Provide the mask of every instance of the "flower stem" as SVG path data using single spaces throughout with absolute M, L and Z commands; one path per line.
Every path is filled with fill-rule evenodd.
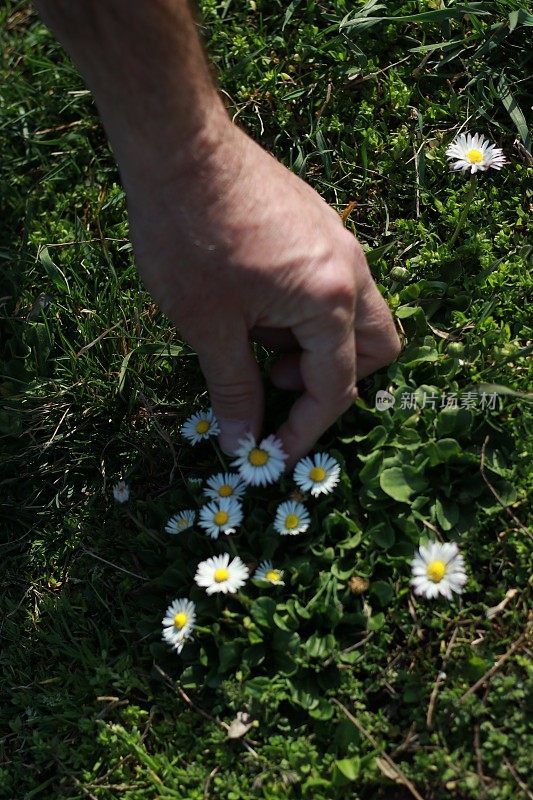
M 211 439 L 211 442 L 224 471 L 226 472 L 228 471 L 228 467 L 223 454 L 218 444 L 215 439 Z
M 231 538 L 230 536 L 226 536 L 226 541 L 229 549 L 234 556 L 238 556 L 237 548 L 236 547 L 234 542 Z
M 477 184 L 477 175 L 474 174 L 470 176 L 470 185 L 463 208 L 461 212 L 454 232 L 449 242 L 449 247 L 453 246 L 463 226 L 470 206 L 474 197 Z

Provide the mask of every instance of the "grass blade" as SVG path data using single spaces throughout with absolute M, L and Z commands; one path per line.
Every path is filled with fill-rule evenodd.
M 504 106 L 512 120 L 522 140 L 524 146 L 531 155 L 531 140 L 529 131 L 525 117 L 520 107 L 514 97 L 505 79 L 502 76 L 495 87 L 491 80 L 492 87 Z

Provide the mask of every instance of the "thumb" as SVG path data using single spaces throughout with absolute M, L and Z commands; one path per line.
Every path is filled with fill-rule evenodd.
M 264 403 L 262 380 L 258 365 L 253 354 L 244 324 L 239 330 L 224 329 L 224 335 L 215 337 L 211 331 L 209 341 L 201 348 L 197 348 L 200 366 L 206 380 L 212 406 L 220 427 L 219 444 L 227 454 L 233 454 L 240 440 L 249 432 L 257 439 L 262 427 Z

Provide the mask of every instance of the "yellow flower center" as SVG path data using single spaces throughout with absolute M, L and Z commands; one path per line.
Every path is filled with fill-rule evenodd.
M 220 526 L 225 524 L 228 522 L 229 516 L 227 512 L 219 510 L 215 513 L 213 519 L 216 525 Z
M 178 612 L 174 617 L 174 626 L 179 629 L 181 629 L 186 625 L 188 618 L 187 614 L 183 612 Z
M 224 484 L 219 487 L 218 492 L 218 493 L 221 497 L 225 497 L 230 496 L 233 494 L 233 487 L 228 484 Z
M 177 520 L 177 525 L 180 526 L 185 526 L 189 524 L 189 522 L 187 518 L 183 516 Z
M 281 578 L 280 573 L 278 570 L 269 570 L 265 575 L 266 579 L 270 581 L 277 581 Z
M 257 467 L 262 466 L 268 462 L 269 456 L 268 452 L 260 448 L 253 448 L 250 452 L 248 456 L 249 463 Z
M 299 523 L 299 518 L 297 515 L 293 514 L 288 514 L 285 520 L 285 527 L 288 529 L 293 529 L 297 527 Z
M 214 573 L 214 578 L 215 582 L 220 583 L 226 581 L 229 577 L 229 571 L 225 568 L 217 568 Z
M 468 150 L 466 154 L 466 159 L 472 164 L 477 164 L 483 162 L 483 153 L 479 149 L 476 148 Z
M 320 482 L 324 480 L 326 476 L 326 471 L 321 467 L 315 467 L 310 470 L 309 475 L 310 479 L 315 482 Z
M 444 561 L 438 560 L 434 560 L 429 563 L 426 570 L 427 576 L 430 580 L 436 583 L 440 582 L 444 576 L 446 572 L 446 565 Z
M 201 420 L 196 423 L 196 432 L 200 434 L 204 434 L 208 431 L 210 426 L 208 421 L 206 420 Z

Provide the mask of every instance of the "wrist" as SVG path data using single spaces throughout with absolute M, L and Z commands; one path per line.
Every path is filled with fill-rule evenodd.
M 203 177 L 208 180 L 223 167 L 224 162 L 231 159 L 232 144 L 236 127 L 231 121 L 220 97 L 213 91 L 211 95 L 203 97 L 202 102 L 189 119 L 184 118 L 182 113 L 170 109 L 156 118 L 127 120 L 123 117 L 110 120 L 102 110 L 102 117 L 127 192 L 134 192 L 138 189 L 145 191 L 150 187 L 157 189 L 166 184 L 187 183 Z

